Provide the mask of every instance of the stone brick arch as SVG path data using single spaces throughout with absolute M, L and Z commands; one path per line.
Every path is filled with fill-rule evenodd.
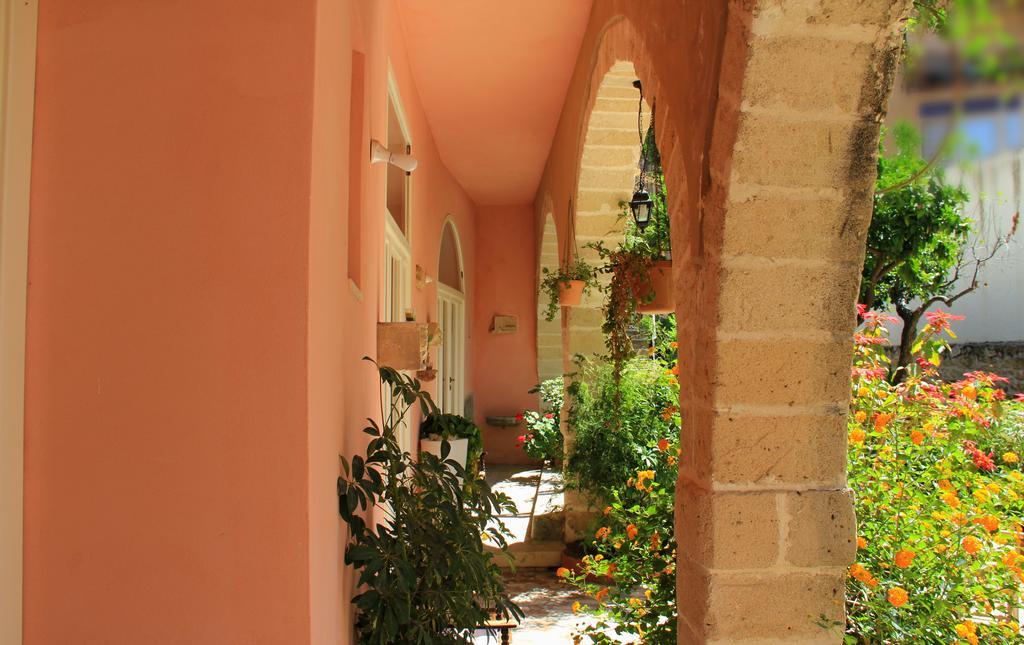
M 572 87 L 587 98 L 568 103 L 542 185 L 559 199 L 567 165 L 583 156 L 588 121 L 605 74 L 620 61 L 630 61 L 648 96 L 657 101 L 658 134 L 672 219 L 677 314 L 679 319 L 683 424 L 677 500 L 679 643 L 841 642 L 845 569 L 855 555 L 853 508 L 845 477 L 845 433 L 853 310 L 870 211 L 878 130 L 900 49 L 900 24 L 910 8 L 910 0 L 736 0 L 721 3 L 597 0 Z

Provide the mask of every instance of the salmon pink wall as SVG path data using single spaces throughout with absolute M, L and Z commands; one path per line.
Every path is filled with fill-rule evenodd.
M 51 0 L 40 5 L 30 247 L 26 404 L 25 641 L 28 645 L 302 643 L 309 639 L 307 440 L 307 254 L 309 223 L 313 1 L 211 0 L 201 3 L 140 3 Z
M 409 70 L 397 10 L 390 0 L 305 0 L 289 3 L 215 0 L 194 6 L 53 0 L 40 8 L 38 88 L 32 195 L 26 413 L 25 630 L 27 644 L 350 643 L 352 576 L 340 560 L 347 536 L 337 514 L 338 455 L 362 450 L 364 419 L 376 415 L 379 388 L 372 367 L 359 359 L 375 355 L 384 227 L 384 165 L 369 166 L 368 140 L 386 138 L 388 63 L 394 73 L 420 165 L 412 179 L 412 261 L 436 276 L 442 225 L 449 216 L 458 230 L 465 263 L 468 307 L 474 302 L 476 207 L 440 161 Z M 349 184 L 352 50 L 363 52 L 366 63 L 361 185 Z M 436 287 L 414 289 L 414 306 L 422 322 L 436 318 Z M 358 283 L 349 280 L 349 249 L 358 249 Z M 466 393 L 475 391 L 468 363 Z
M 485 415 L 509 416 L 538 406 L 537 396 L 527 392 L 537 383 L 536 342 L 536 277 L 537 267 L 535 231 L 532 205 L 525 206 L 481 207 L 477 226 L 476 249 L 479 259 L 476 269 L 477 284 L 473 309 L 473 328 L 476 335 L 475 369 L 476 381 L 476 420 L 483 430 L 487 460 L 492 463 L 522 463 L 529 461 L 521 449 L 516 446 L 516 439 L 524 428 L 498 428 L 485 425 Z M 491 334 L 489 329 L 495 314 L 518 315 L 518 332 L 510 334 Z

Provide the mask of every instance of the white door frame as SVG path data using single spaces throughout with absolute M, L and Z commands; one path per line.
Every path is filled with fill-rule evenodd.
M 463 415 L 465 398 L 465 342 L 466 328 L 465 299 L 464 294 L 443 284 L 437 283 L 437 307 L 439 322 L 442 326 L 442 344 L 437 350 L 445 355 L 438 360 L 438 394 L 443 403 L 443 412 Z M 454 365 L 454 373 L 448 373 L 448 365 Z M 454 312 L 453 321 L 450 315 Z
M 22 643 L 23 625 L 24 437 L 24 385 L 28 234 L 38 4 L 36 0 L 0 0 L 0 115 L 0 165 L 2 172 L 0 191 L 0 643 Z

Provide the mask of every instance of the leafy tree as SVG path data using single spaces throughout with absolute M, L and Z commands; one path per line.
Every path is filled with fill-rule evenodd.
M 873 218 L 869 229 L 859 302 L 867 309 L 895 309 L 903 323 L 899 353 L 890 376 L 895 381 L 902 380 L 903 368 L 910 362 L 921 317 L 938 302 L 949 306 L 981 285 L 979 278 L 981 269 L 1006 243 L 1014 231 L 997 239 L 984 254 L 967 245 L 972 223 L 963 211 L 969 197 L 961 188 L 946 183 L 940 170 L 926 168 L 929 164 L 917 154 L 921 140 L 910 125 L 901 124 L 893 128 L 897 154 L 889 157 L 884 156 L 884 144 L 880 144 Z

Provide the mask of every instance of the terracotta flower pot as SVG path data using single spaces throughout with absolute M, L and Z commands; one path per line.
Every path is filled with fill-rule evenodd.
M 561 281 L 558 286 L 559 290 L 559 305 L 566 307 L 572 307 L 579 306 L 582 300 L 585 282 L 581 280 L 571 280 L 567 283 Z
M 654 263 L 649 272 L 649 280 L 644 293 L 640 294 L 642 301 L 637 303 L 637 311 L 646 314 L 665 314 L 674 312 L 675 308 L 671 260 L 661 260 Z M 653 298 L 648 302 L 643 301 L 653 292 Z

